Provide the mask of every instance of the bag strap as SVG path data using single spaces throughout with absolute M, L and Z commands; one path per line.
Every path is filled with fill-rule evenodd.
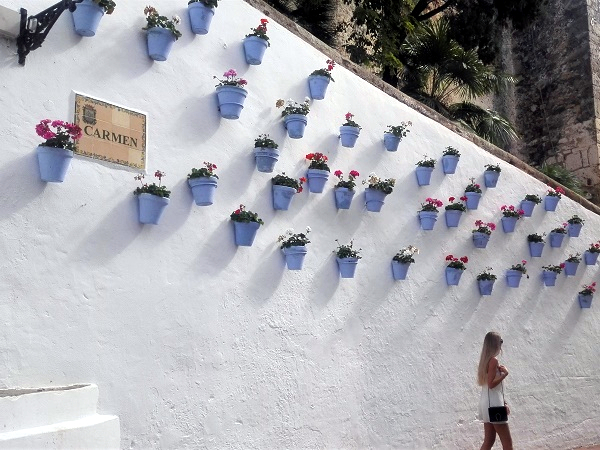
M 490 394 L 490 389 L 488 385 L 488 407 L 491 407 Z M 503 389 L 503 381 L 501 381 L 501 385 L 502 393 L 503 403 L 506 403 Z

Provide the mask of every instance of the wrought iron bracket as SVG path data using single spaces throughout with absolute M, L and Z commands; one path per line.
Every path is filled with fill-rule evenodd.
M 74 12 L 78 4 L 84 0 L 61 0 L 60 2 L 50 7 L 36 15 L 28 16 L 27 10 L 23 8 L 20 9 L 21 18 L 20 23 L 20 33 L 17 39 L 18 55 L 18 63 L 24 66 L 26 57 L 30 52 L 42 46 L 43 43 L 49 32 L 60 16 L 67 9 L 72 12 Z

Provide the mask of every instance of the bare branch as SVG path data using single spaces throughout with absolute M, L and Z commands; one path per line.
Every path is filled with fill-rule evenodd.
M 456 3 L 457 0 L 448 0 L 440 6 L 424 14 L 420 15 L 421 12 L 426 9 L 429 3 L 429 0 L 420 0 L 411 13 L 411 15 L 419 21 L 424 21 L 442 12 L 451 6 Z

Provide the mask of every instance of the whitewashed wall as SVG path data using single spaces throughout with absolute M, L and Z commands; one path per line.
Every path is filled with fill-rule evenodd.
M 500 222 L 500 205 L 517 203 L 527 193 L 545 194 L 545 185 L 505 163 L 497 189 L 485 190 L 479 210 L 467 213 L 458 229 L 449 229 L 439 220 L 433 232 L 420 231 L 416 213 L 425 197 L 460 196 L 470 176 L 482 183 L 483 166 L 500 160 L 391 98 L 339 66 L 325 100 L 313 102 L 304 139 L 287 139 L 275 101 L 279 98 L 303 99 L 308 93 L 307 74 L 324 66 L 326 57 L 272 21 L 268 31 L 272 43 L 261 66 L 246 66 L 240 39 L 264 16 L 240 0 L 222 0 L 208 36 L 192 35 L 183 2 L 160 1 L 154 4 L 163 15 L 181 14 L 183 34 L 166 63 L 154 63 L 146 56 L 143 1 L 120 2 L 114 14 L 103 18 L 96 38 L 76 37 L 68 12 L 62 16 L 41 48 L 28 55 L 25 67 L 18 66 L 14 42 L 3 41 L 0 50 L 0 83 L 1 291 L 0 387 L 41 386 L 93 381 L 100 387 L 100 411 L 121 417 L 122 448 L 479 448 L 483 427 L 474 420 L 479 394 L 474 378 L 483 336 L 490 330 L 500 330 L 506 342 L 502 359 L 511 372 L 505 387 L 513 410 L 511 426 L 517 448 L 567 448 L 593 443 L 600 434 L 598 351 L 600 304 L 580 311 L 575 295 L 583 283 L 600 280 L 597 267 L 581 266 L 575 278 L 560 277 L 555 289 L 542 287 L 540 266 L 558 263 L 598 238 L 599 218 L 565 197 L 554 214 L 540 207 L 511 234 L 496 230 L 486 250 L 474 249 L 470 237 L 475 219 Z M 164 170 L 173 198 L 159 226 L 141 226 L 137 221 L 134 174 L 81 158 L 75 159 L 63 185 L 40 182 L 34 148 L 40 143 L 33 126 L 43 118 L 72 119 L 74 90 L 149 113 L 149 171 Z M 305 174 L 304 154 L 320 150 L 329 156 L 331 168 L 397 178 L 397 187 L 379 214 L 365 212 L 362 185 L 349 212 L 335 210 L 331 180 L 324 194 L 297 194 L 288 212 L 271 209 L 270 175 L 255 171 L 252 153 L 253 139 L 260 133 L 269 133 L 281 144 L 282 156 L 275 169 L 296 177 Z M 525 235 L 555 228 L 574 213 L 587 220 L 580 238 L 567 239 L 562 249 L 545 248 L 544 257 L 529 263 L 531 278 L 518 289 L 507 288 L 502 275 L 510 264 L 529 258 Z M 249 80 L 247 105 L 237 122 L 219 119 L 212 77 L 232 67 Z M 287 271 L 275 239 L 291 226 L 299 230 L 308 225 L 314 230 L 303 272 Z M 184 177 L 206 159 L 218 165 L 219 186 L 213 207 L 195 207 Z M 463 153 L 456 175 L 445 176 L 437 166 L 430 187 L 417 187 L 413 165 L 426 154 L 437 159 L 449 144 Z M 252 248 L 235 248 L 229 214 L 242 202 L 266 220 Z M 336 238 L 345 243 L 351 239 L 364 251 L 355 279 L 339 280 L 333 252 Z M 389 262 L 398 249 L 411 243 L 422 250 L 406 281 L 393 282 Z M 397 153 L 386 152 L 381 142 L 385 126 L 410 120 L 415 124 Z M 348 110 L 364 128 L 355 149 L 341 148 L 336 134 Z M 471 260 L 459 286 L 448 288 L 444 280 L 445 255 L 467 255 Z M 474 277 L 488 265 L 500 276 L 492 297 L 479 297 Z M 48 1 L 26 2 L 31 14 L 46 9 Z M 3 5 L 17 9 L 23 2 L 3 0 Z

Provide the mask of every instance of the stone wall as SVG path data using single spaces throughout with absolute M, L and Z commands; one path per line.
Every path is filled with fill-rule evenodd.
M 543 10 L 536 22 L 523 31 L 514 32 L 512 45 L 515 73 L 522 79 L 516 87 L 514 120 L 523 140 L 510 150 L 525 160 L 538 164 L 545 162 L 563 164 L 580 177 L 595 202 L 600 201 L 600 172 L 598 168 L 598 115 L 597 98 L 599 94 L 598 85 L 598 35 L 600 26 L 597 22 L 600 14 L 598 5 L 593 6 L 591 1 L 580 0 L 569 2 L 561 0 L 551 0 Z

